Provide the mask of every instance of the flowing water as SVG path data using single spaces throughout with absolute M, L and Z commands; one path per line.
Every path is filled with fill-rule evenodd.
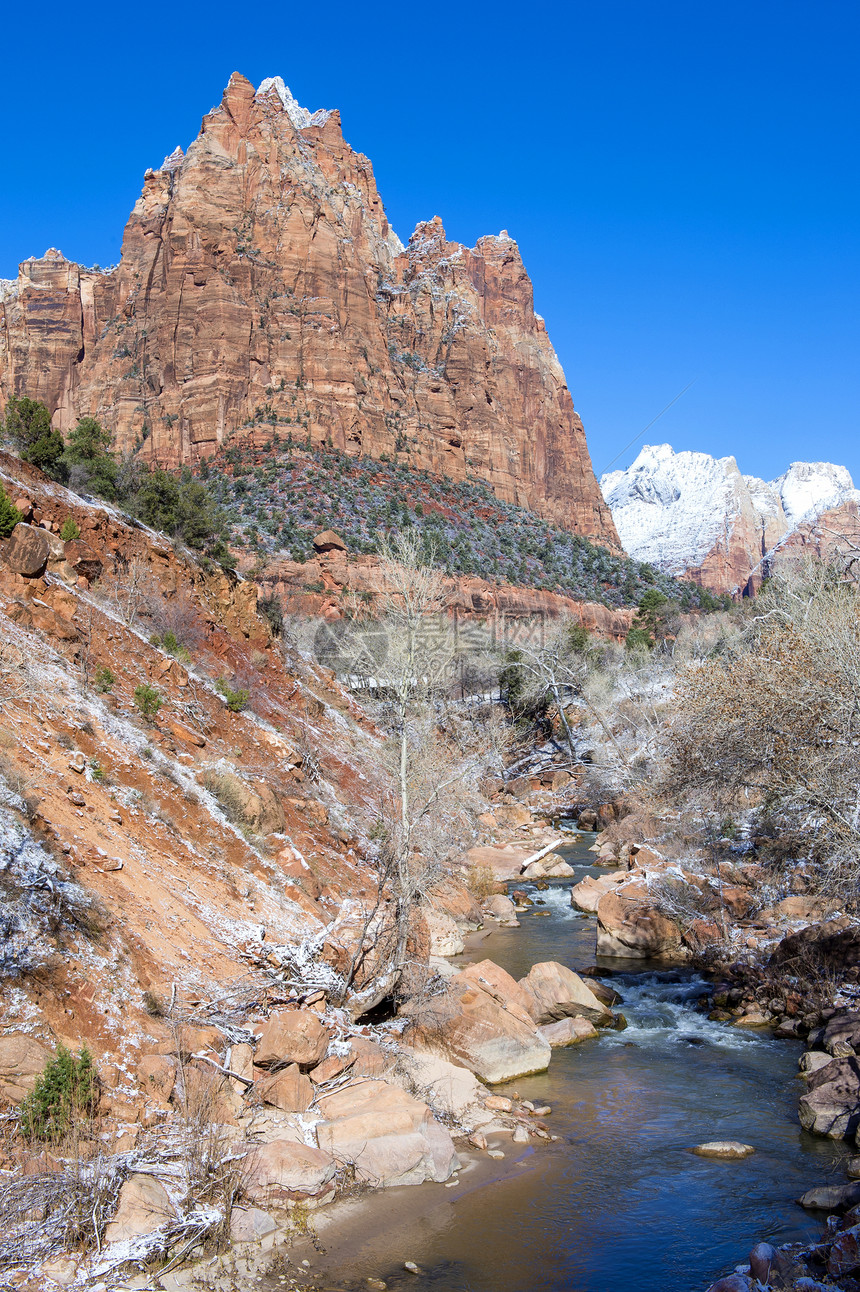
M 641 969 L 600 961 L 601 976 L 621 994 L 628 1029 L 601 1033 L 600 1039 L 554 1052 L 549 1071 L 495 1089 L 552 1105 L 550 1124 L 559 1142 L 534 1149 L 501 1141 L 509 1160 L 519 1158 L 517 1170 L 487 1184 L 467 1169 L 454 1189 L 425 1185 L 439 1200 L 398 1220 L 398 1198 L 421 1190 L 392 1190 L 371 1204 L 388 1208 L 387 1228 L 357 1230 L 320 1286 L 366 1290 L 369 1275 L 386 1279 L 390 1288 L 426 1292 L 604 1292 L 635 1287 L 640 1292 L 700 1292 L 713 1278 L 732 1269 L 760 1238 L 782 1242 L 811 1239 L 821 1232 L 820 1219 L 803 1212 L 793 1200 L 811 1185 L 845 1178 L 837 1163 L 845 1148 L 801 1132 L 796 1116 L 798 1044 L 712 1022 L 695 1007 L 705 983 L 684 970 Z M 540 904 L 521 917 L 522 928 L 493 931 L 469 959 L 489 957 L 520 978 L 535 961 L 554 959 L 580 970 L 594 963 L 594 920 L 570 909 L 569 889 L 573 881 L 554 884 L 543 893 L 523 884 Z M 736 1139 L 755 1145 L 755 1155 L 742 1161 L 713 1161 L 690 1154 L 689 1146 L 714 1139 Z M 580 876 L 603 873 L 588 866 L 590 835 L 565 850 Z M 420 1276 L 402 1271 L 406 1258 L 422 1267 Z

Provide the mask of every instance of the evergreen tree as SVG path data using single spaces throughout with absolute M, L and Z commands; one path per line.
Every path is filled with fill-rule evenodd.
M 44 404 L 25 397 L 13 398 L 8 403 L 5 424 L 5 434 L 19 451 L 23 459 L 49 474 L 55 474 L 64 451 L 62 435 L 51 427 L 50 413 Z
M 62 460 L 71 484 L 85 488 L 109 500 L 117 499 L 118 466 L 111 450 L 112 436 L 94 417 L 82 417 L 69 434 L 67 445 Z

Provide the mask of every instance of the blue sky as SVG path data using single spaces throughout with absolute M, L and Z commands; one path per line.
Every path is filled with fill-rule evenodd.
M 0 277 L 14 276 L 18 260 L 54 245 L 83 263 L 113 263 L 145 168 L 193 138 L 234 68 L 255 81 L 279 73 L 306 107 L 340 107 L 347 140 L 371 157 L 391 222 L 404 239 L 418 220 L 440 214 L 450 237 L 467 242 L 505 227 L 517 238 L 600 471 L 689 380 L 696 383 L 644 439 L 736 457 L 743 470 L 770 478 L 798 458 L 845 462 L 860 484 L 858 336 L 858 161 L 860 5 L 826 0 L 727 0 L 709 5 L 689 0 L 606 0 L 445 7 L 343 4 L 190 5 L 181 0 L 162 13 L 112 5 L 18 7 L 4 21 L 4 87 L 5 161 L 0 188 Z M 641 439 L 617 463 L 633 460 Z

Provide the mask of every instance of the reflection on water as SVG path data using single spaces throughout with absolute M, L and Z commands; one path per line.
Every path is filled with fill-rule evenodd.
M 520 1175 L 486 1187 L 470 1189 L 468 1176 L 432 1211 L 403 1231 L 386 1235 L 383 1253 L 357 1250 L 332 1287 L 359 1288 L 371 1274 L 416 1292 L 604 1292 L 635 1287 L 640 1292 L 693 1292 L 735 1265 L 760 1237 L 781 1242 L 815 1238 L 821 1227 L 792 1201 L 810 1185 L 829 1179 L 843 1148 L 803 1134 L 795 1118 L 798 1045 L 714 1023 L 694 1009 L 704 983 L 684 971 L 621 972 L 609 962 L 629 1027 L 623 1032 L 603 1032 L 599 1040 L 554 1053 L 550 1071 L 497 1089 L 552 1105 L 551 1127 L 560 1140 L 549 1148 L 524 1149 L 527 1162 Z M 531 895 L 545 904 L 522 916 L 522 928 L 492 932 L 473 959 L 487 954 L 519 978 L 537 961 L 553 958 L 580 970 L 593 962 L 594 922 L 570 909 L 569 882 Z M 689 1154 L 690 1145 L 713 1139 L 738 1139 L 755 1145 L 755 1155 L 741 1162 L 716 1162 Z M 424 1272 L 420 1277 L 402 1272 L 403 1259 L 416 1260 Z M 572 859 L 588 861 L 583 845 Z

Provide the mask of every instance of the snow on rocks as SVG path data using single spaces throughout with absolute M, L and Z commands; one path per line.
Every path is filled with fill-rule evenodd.
M 644 447 L 629 468 L 606 473 L 600 484 L 625 549 L 637 559 L 648 562 L 667 573 L 676 574 L 703 567 L 712 575 L 708 586 L 715 586 L 716 573 L 705 564 L 717 554 L 728 568 L 723 581 L 741 586 L 762 558 L 801 524 L 815 522 L 824 512 L 860 498 L 847 469 L 830 463 L 795 463 L 772 483 L 741 473 L 733 457 L 716 458 L 706 453 L 686 451 L 676 453 L 668 444 Z

